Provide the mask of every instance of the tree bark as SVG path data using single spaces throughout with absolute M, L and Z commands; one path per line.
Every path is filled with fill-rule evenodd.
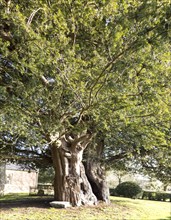
M 88 205 L 92 205 L 97 203 L 97 199 L 93 192 L 90 184 L 85 173 L 84 167 L 82 163 L 82 159 L 84 150 L 89 142 L 90 137 L 87 135 L 83 135 L 75 138 L 67 137 L 66 135 L 51 144 L 51 148 L 53 163 L 55 171 L 54 186 L 55 200 L 60 201 L 66 201 L 70 202 L 73 206 Z
M 87 177 L 92 187 L 93 192 L 97 198 L 97 199 L 106 202 L 104 203 L 108 203 L 110 202 L 109 197 L 109 189 L 106 180 L 106 175 L 105 166 L 103 166 L 102 162 L 102 158 L 104 146 L 104 138 L 102 137 L 98 138 L 97 136 L 96 144 L 94 148 L 93 147 L 93 146 L 88 147 L 86 150 L 85 157 L 86 155 L 85 164 L 85 168 Z
M 167 188 L 169 184 L 168 183 L 164 183 L 163 188 L 164 191 L 167 191 Z
M 109 189 L 107 185 L 106 179 L 105 170 L 102 166 L 100 162 L 96 160 L 90 159 L 85 162 L 86 166 L 85 164 L 86 170 L 86 174 L 91 185 L 93 192 L 97 198 L 97 199 L 106 202 L 104 203 L 108 203 L 110 202 L 109 197 Z

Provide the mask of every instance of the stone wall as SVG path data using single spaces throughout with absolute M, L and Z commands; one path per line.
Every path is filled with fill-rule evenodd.
M 38 182 L 38 173 L 35 171 L 27 172 L 29 171 L 11 170 L 6 170 L 6 180 L 4 190 L 4 194 L 13 193 L 29 193 L 30 189 L 30 187 L 35 187 L 36 189 Z

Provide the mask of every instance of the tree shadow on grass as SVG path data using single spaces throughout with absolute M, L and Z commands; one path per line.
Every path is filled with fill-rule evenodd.
M 50 206 L 49 202 L 53 201 L 53 199 L 51 198 L 44 198 L 42 199 L 31 199 L 16 201 L 8 201 L 0 202 L 0 209 L 2 210 L 16 208 L 27 208 L 31 207 L 42 208 L 50 208 Z

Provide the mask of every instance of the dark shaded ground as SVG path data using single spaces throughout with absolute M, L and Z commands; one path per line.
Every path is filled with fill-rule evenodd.
M 30 199 L 25 199 L 17 201 L 6 201 L 0 202 L 0 209 L 2 210 L 14 208 L 20 208 L 18 207 L 26 208 L 30 207 L 45 208 L 50 208 L 50 206 L 49 202 L 53 201 L 53 198 L 33 198 L 35 199 L 28 198 Z

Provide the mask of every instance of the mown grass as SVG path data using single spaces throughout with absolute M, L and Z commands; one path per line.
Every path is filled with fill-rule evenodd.
M 9 202 L 10 200 L 10 202 L 24 199 L 29 199 L 29 195 L 26 193 L 16 194 L 18 193 L 14 194 L 16 193 L 12 194 L 8 194 L 3 196 L 0 196 L 0 202 L 1 202 L 5 201 L 3 202 Z
M 112 202 L 123 207 L 129 208 L 131 212 L 128 214 L 130 214 L 130 218 L 127 219 L 135 219 L 140 220 L 138 219 L 145 220 L 147 219 L 152 220 L 162 220 L 166 219 L 167 220 L 171 220 L 171 203 L 167 202 L 163 202 L 155 201 L 132 199 L 117 197 L 111 197 Z
M 23 193 L 17 194 L 19 193 L 12 193 L 14 194 L 9 194 L 2 196 L 0 196 L 0 203 L 5 202 L 5 203 L 8 202 L 12 202 L 24 200 L 34 200 L 42 198 L 52 198 L 52 196 L 43 196 L 31 195 L 31 196 L 27 193 Z
M 161 202 L 144 200 L 130 199 L 118 197 L 111 197 L 111 204 L 107 206 L 101 203 L 97 206 L 85 207 L 74 208 L 64 209 L 58 209 L 52 208 L 47 205 L 43 207 L 37 205 L 33 206 L 30 204 L 26 206 L 19 206 L 2 208 L 0 214 L 0 219 L 3 220 L 171 220 L 171 203 L 167 202 Z M 2 198 L 1 201 L 2 204 Z

